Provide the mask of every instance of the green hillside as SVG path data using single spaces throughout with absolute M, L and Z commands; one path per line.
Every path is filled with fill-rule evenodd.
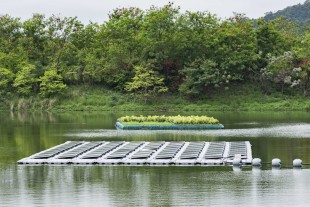
M 304 4 L 299 4 L 292 6 L 286 7 L 285 9 L 281 10 L 278 11 L 274 13 L 272 12 L 268 12 L 265 16 L 265 20 L 272 20 L 282 16 L 286 17 L 295 22 L 301 25 L 309 24 L 310 22 L 310 0 L 306 0 Z

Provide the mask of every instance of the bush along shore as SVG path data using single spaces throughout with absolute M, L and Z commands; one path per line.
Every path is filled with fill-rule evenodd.
M 64 95 L 51 98 L 32 97 L 28 98 L 12 97 L 0 97 L 0 110 L 5 111 L 35 111 L 39 110 L 58 111 L 177 111 L 265 111 L 310 111 L 310 100 L 306 97 L 298 95 L 284 95 L 280 93 L 266 94 L 262 92 L 260 88 L 258 88 L 253 84 L 233 86 L 230 90 L 218 92 L 216 91 L 212 94 L 200 99 L 189 99 L 177 94 L 167 94 L 151 98 L 146 102 L 142 99 L 126 94 L 107 89 L 102 87 L 94 86 L 82 86 L 70 87 Z
M 127 116 L 121 117 L 117 120 L 116 124 L 116 128 L 120 129 L 135 130 L 143 129 L 154 130 L 172 130 L 178 129 L 176 130 L 181 130 L 194 129 L 192 130 L 201 129 L 223 129 L 224 127 L 218 120 L 212 117 L 204 116 L 167 116 L 163 115 L 161 116 Z

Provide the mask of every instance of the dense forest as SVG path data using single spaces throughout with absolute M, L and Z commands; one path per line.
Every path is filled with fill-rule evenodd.
M 305 4 L 299 4 L 287 7 L 285 9 L 281 10 L 280 10 L 274 13 L 272 12 L 268 12 L 265 16 L 265 20 L 272 20 L 280 17 L 284 17 L 289 19 L 294 22 L 301 25 L 306 25 L 310 24 L 310 0 L 307 0 L 303 3 Z
M 137 8 L 124 8 L 116 9 L 109 14 L 109 20 L 102 24 L 91 23 L 84 25 L 75 17 L 62 17 L 56 16 L 46 17 L 40 14 L 34 14 L 32 18 L 22 21 L 18 18 L 7 15 L 0 16 L 0 90 L 1 98 L 40 96 L 46 98 L 60 96 L 73 86 L 82 85 L 93 85 L 123 93 L 133 94 L 143 100 L 162 94 L 181 94 L 185 97 L 192 99 L 199 98 L 215 90 L 219 93 L 230 90 L 231 86 L 237 84 L 241 85 L 249 82 L 253 83 L 267 94 L 276 92 L 284 94 L 300 94 L 305 96 L 309 95 L 310 79 L 310 33 L 307 29 L 284 18 L 278 18 L 268 21 L 263 18 L 254 20 L 239 14 L 224 20 L 207 12 L 181 12 L 179 7 L 169 4 L 162 7 L 152 7 L 146 10 L 141 10 Z

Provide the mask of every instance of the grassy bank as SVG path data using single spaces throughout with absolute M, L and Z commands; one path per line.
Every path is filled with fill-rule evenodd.
M 70 87 L 65 96 L 48 99 L 42 99 L 38 97 L 24 98 L 10 97 L 12 98 L 2 98 L 0 102 L 0 110 L 42 110 L 65 111 L 153 111 L 310 111 L 310 99 L 301 95 L 284 95 L 280 93 L 274 93 L 270 95 L 265 94 L 258 88 L 250 84 L 240 86 L 236 86 L 226 91 L 219 91 L 209 95 L 199 100 L 190 100 L 178 95 L 166 95 L 150 99 L 147 103 L 128 94 L 124 94 L 96 86 L 90 86 Z

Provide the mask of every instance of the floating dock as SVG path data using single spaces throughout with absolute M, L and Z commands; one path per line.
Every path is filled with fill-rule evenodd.
M 70 164 L 79 165 L 79 164 L 86 165 L 184 165 L 221 166 L 233 165 L 234 158 L 240 159 L 240 165 L 251 165 L 252 159 L 251 143 L 247 141 L 229 142 L 184 142 L 186 141 L 172 142 L 159 141 L 151 142 L 136 142 L 114 141 L 110 142 L 100 141 L 91 142 L 81 141 L 69 141 L 62 144 L 38 153 L 26 158 L 19 160 L 17 164 L 34 165 L 42 165 L 46 164 L 51 165 L 66 165 Z

